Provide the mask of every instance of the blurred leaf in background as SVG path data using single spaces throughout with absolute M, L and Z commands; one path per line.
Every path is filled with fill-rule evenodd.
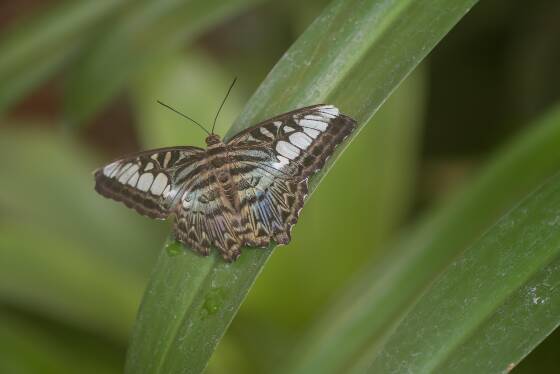
M 3 8 L 4 22 L 8 23 L 9 28 L 0 35 L 0 80 L 2 84 L 0 88 L 0 112 L 4 111 L 36 87 L 65 67 L 71 58 L 75 57 L 78 52 L 98 30 L 99 26 L 113 13 L 117 12 L 124 4 L 125 0 L 103 0 L 105 1 L 83 2 L 66 1 L 48 6 L 35 2 L 36 9 L 33 14 L 22 14 L 17 21 L 9 18 L 10 13 L 24 13 L 25 7 L 20 5 L 21 9 L 14 3 L 4 3 Z
M 546 179 L 559 171 L 556 150 L 560 148 L 558 110 L 548 110 L 559 101 L 560 5 L 546 0 L 529 2 L 502 0 L 479 3 L 446 37 L 425 62 L 398 88 L 349 148 L 309 202 L 289 246 L 276 250 L 211 359 L 208 373 L 258 373 L 287 368 L 304 372 L 399 371 L 406 366 L 415 372 L 468 372 L 477 363 L 479 372 L 556 372 L 560 363 L 556 354 L 559 346 L 555 261 L 558 247 L 556 223 L 557 179 Z M 240 79 L 218 122 L 217 133 L 224 135 L 248 99 L 282 55 L 331 2 L 327 1 L 185 0 L 142 1 L 110 0 L 90 2 L 26 0 L 0 3 L 0 295 L 0 373 L 122 373 L 125 351 L 143 291 L 169 229 L 168 223 L 151 221 L 94 193 L 91 171 L 114 157 L 145 148 L 182 144 L 203 145 L 204 133 L 154 102 L 159 99 L 180 109 L 204 124 L 210 124 L 218 105 L 234 75 Z M 487 155 L 516 135 L 515 139 L 491 160 Z M 457 310 L 463 311 L 473 319 L 454 320 Z M 459 309 L 456 298 L 471 300 Z M 386 60 L 370 61 L 377 68 Z

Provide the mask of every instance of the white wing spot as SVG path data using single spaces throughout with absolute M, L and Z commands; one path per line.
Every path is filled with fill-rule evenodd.
M 156 177 L 152 185 L 150 190 L 152 194 L 157 195 L 161 195 L 167 185 L 168 180 L 167 176 L 163 173 L 159 173 Z
M 329 118 L 325 118 L 325 117 L 321 115 L 317 115 L 309 114 L 310 115 L 306 115 L 305 118 L 311 120 L 325 121 L 325 119 L 331 119 Z
M 167 167 L 169 162 L 171 158 L 171 152 L 166 152 L 163 164 L 164 169 L 165 168 Z
M 284 126 L 283 130 L 284 130 L 285 133 L 287 133 L 295 131 L 295 129 L 289 126 Z
M 272 164 L 272 167 L 279 170 L 283 168 L 285 166 L 289 164 L 289 160 L 285 157 L 278 155 L 276 156 L 279 161 L 275 163 Z
M 140 177 L 137 186 L 138 189 L 142 191 L 147 191 L 149 190 L 154 178 L 152 174 L 150 173 L 143 173 Z
M 304 126 L 303 130 L 306 134 L 310 136 L 311 138 L 316 139 L 317 137 L 320 133 L 318 130 L 313 129 L 305 127 Z
M 114 162 L 108 165 L 103 168 L 103 174 L 108 177 L 112 177 L 112 175 L 116 170 L 118 166 L 118 162 Z
M 167 185 L 164 190 L 162 194 L 163 197 L 166 198 L 169 196 L 171 190 L 171 186 L 169 185 Z
M 133 176 L 128 180 L 128 183 L 129 185 L 134 187 L 136 184 L 139 178 L 139 173 L 137 172 L 135 172 Z
M 279 141 L 276 145 L 276 151 L 282 155 L 283 156 L 288 158 L 289 159 L 295 159 L 300 153 L 300 149 L 296 147 L 290 143 L 285 141 Z
M 157 160 L 159 154 L 158 153 L 154 153 L 156 154 L 153 154 L 150 158 L 154 160 Z
M 276 121 L 272 123 L 274 124 L 273 125 L 277 128 L 279 128 L 282 124 L 282 122 L 280 121 Z
M 307 149 L 308 146 L 312 143 L 312 139 L 308 136 L 301 132 L 292 133 L 289 137 L 290 142 L 299 148 L 303 150 Z
M 299 125 L 303 127 L 306 127 L 319 130 L 320 131 L 325 131 L 328 125 L 327 123 L 314 120 L 309 120 L 311 119 L 304 118 L 299 121 Z
M 264 127 L 260 127 L 260 133 L 267 137 L 273 139 L 274 137 L 273 133 L 272 133 L 267 129 Z
M 124 165 L 128 168 L 124 171 L 118 179 L 120 183 L 124 184 L 129 180 L 131 176 L 139 170 L 139 166 L 135 164 L 126 164 L 128 165 Z
M 127 163 L 119 166 L 118 171 L 114 173 L 113 174 L 114 177 L 121 176 L 122 176 L 124 172 L 135 164 L 132 163 Z
M 317 108 L 321 111 L 319 112 L 325 113 L 331 115 L 335 117 L 339 115 L 340 112 L 339 109 L 331 105 L 327 106 Z
M 147 164 L 146 165 L 144 169 L 144 171 L 148 171 L 154 168 L 154 164 L 151 162 L 150 162 Z

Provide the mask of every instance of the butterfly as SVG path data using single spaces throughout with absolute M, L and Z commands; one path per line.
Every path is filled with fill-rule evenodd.
M 175 238 L 205 257 L 213 246 L 217 248 L 226 261 L 231 262 L 237 259 L 243 246 L 267 247 L 272 240 L 278 244 L 287 244 L 291 241 L 290 231 L 297 221 L 308 192 L 308 179 L 322 168 L 337 146 L 343 142 L 356 128 L 356 121 L 340 112 L 336 106 L 322 104 L 302 108 L 271 118 L 240 132 L 224 143 L 213 131 L 206 138 L 207 149 L 190 146 L 180 146 L 148 150 L 118 160 L 94 171 L 96 191 L 104 196 L 121 202 L 141 214 L 154 219 L 165 219 L 174 215 L 173 231 Z

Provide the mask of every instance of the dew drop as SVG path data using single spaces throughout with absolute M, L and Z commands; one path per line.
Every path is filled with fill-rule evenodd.
M 208 293 L 205 299 L 203 306 L 204 310 L 206 311 L 208 315 L 212 315 L 219 311 L 223 305 L 224 299 L 224 291 L 220 288 L 212 288 Z
M 184 251 L 182 245 L 178 242 L 174 241 L 171 241 L 166 244 L 165 249 L 168 255 L 168 256 L 172 257 L 180 255 L 184 253 Z

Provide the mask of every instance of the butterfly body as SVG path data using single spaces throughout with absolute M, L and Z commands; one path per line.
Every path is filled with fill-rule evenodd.
M 308 192 L 307 185 L 308 178 L 321 168 L 337 146 L 355 129 L 355 122 L 330 105 L 315 105 L 278 116 L 242 131 L 227 142 L 223 142 L 218 135 L 212 134 L 206 138 L 207 148 L 189 147 L 171 147 L 142 152 L 114 162 L 95 172 L 96 190 L 103 195 L 124 203 L 150 218 L 165 219 L 171 215 L 175 217 L 174 230 L 175 238 L 203 255 L 208 255 L 211 247 L 216 247 L 228 262 L 238 258 L 242 246 L 266 247 L 272 240 L 279 244 L 287 244 L 290 240 L 291 227 L 296 223 Z

